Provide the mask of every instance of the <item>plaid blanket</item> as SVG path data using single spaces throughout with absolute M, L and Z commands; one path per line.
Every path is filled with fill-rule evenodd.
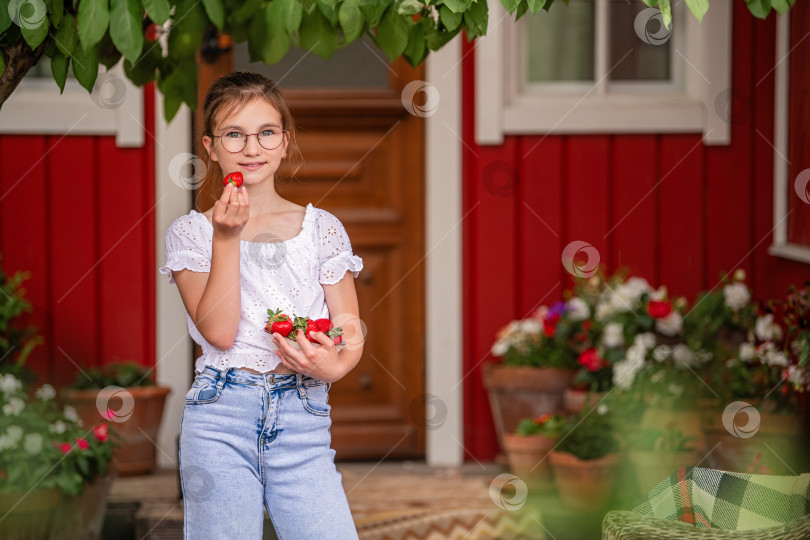
M 801 518 L 810 512 L 810 473 L 797 476 L 782 476 L 760 475 L 722 471 L 696 467 L 683 467 L 656 485 L 634 509 L 635 513 L 658 518 L 689 523 L 701 528 L 715 528 L 727 530 L 749 530 L 785 524 Z

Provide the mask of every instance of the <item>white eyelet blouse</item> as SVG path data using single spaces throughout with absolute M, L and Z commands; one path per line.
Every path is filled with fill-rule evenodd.
M 296 237 L 281 243 L 240 241 L 241 317 L 233 346 L 225 351 L 209 344 L 202 336 L 187 313 L 188 328 L 192 339 L 202 347 L 203 355 L 195 361 L 195 371 L 199 373 L 208 365 L 220 369 L 231 367 L 248 367 L 261 372 L 269 372 L 281 363 L 276 346 L 271 344 L 265 331 L 268 308 L 274 311 L 279 308 L 291 317 L 307 316 L 313 319 L 330 317 L 321 284 L 335 284 L 350 270 L 355 279 L 363 267 L 363 259 L 353 254 L 348 234 L 339 219 L 326 210 L 316 208 L 309 202 L 306 209 L 301 231 Z M 204 214 L 192 210 L 189 214 L 177 218 L 167 230 L 165 242 L 166 264 L 158 269 L 161 274 L 168 274 L 170 285 L 175 283 L 172 270 L 188 269 L 197 272 L 210 272 L 212 252 L 213 226 Z

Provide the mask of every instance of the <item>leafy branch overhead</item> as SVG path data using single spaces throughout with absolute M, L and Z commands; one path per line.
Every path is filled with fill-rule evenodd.
M 70 66 L 79 83 L 91 93 L 101 64 L 109 70 L 123 58 L 125 75 L 136 85 L 141 86 L 154 80 L 164 96 L 166 118 L 171 121 L 183 101 L 195 110 L 197 77 L 195 56 L 205 40 L 217 34 L 226 34 L 237 42 L 247 42 L 251 60 L 272 64 L 282 59 L 293 45 L 325 59 L 365 34 L 385 53 L 390 61 L 402 56 L 413 66 L 419 65 L 430 51 L 437 51 L 463 29 L 468 40 L 485 35 L 488 21 L 487 0 L 220 0 L 10 0 L 9 8 L 0 10 L 0 106 L 26 73 L 44 55 L 49 57 L 53 77 L 62 92 Z M 502 5 L 517 20 L 525 14 L 549 9 L 555 0 L 500 0 Z M 765 18 L 772 9 L 782 13 L 796 0 L 745 0 L 753 16 Z M 648 6 L 660 8 L 667 25 L 671 19 L 670 0 L 643 0 Z M 685 0 L 696 18 L 701 19 L 708 9 L 708 0 Z

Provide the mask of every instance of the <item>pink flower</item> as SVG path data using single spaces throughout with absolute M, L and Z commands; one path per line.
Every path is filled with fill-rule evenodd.
M 73 446 L 69 443 L 62 443 L 58 446 L 63 454 L 66 454 L 70 452 Z
M 93 427 L 93 432 L 96 439 L 102 442 L 104 442 L 107 440 L 109 428 L 107 424 L 99 424 Z
M 83 438 L 79 437 L 80 438 L 76 438 L 76 442 L 79 448 L 83 450 L 88 450 L 89 446 L 88 442 Z

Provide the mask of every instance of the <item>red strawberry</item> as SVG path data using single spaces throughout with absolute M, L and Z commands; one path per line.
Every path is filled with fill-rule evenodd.
M 268 309 L 268 321 L 265 330 L 270 333 L 276 333 L 276 332 L 285 337 L 289 335 L 293 328 L 293 324 L 288 315 L 281 313 L 280 307 L 275 312 Z
M 329 319 L 325 318 L 321 318 L 314 321 L 320 332 L 326 333 L 333 327 L 332 323 Z
M 317 332 L 321 330 L 314 320 L 308 319 L 306 328 L 305 337 L 311 342 L 317 343 L 318 340 L 309 334 L 312 332 Z
M 223 185 L 226 186 L 229 182 L 233 183 L 235 187 L 240 187 L 243 183 L 243 174 L 237 171 L 226 175 L 223 181 Z

